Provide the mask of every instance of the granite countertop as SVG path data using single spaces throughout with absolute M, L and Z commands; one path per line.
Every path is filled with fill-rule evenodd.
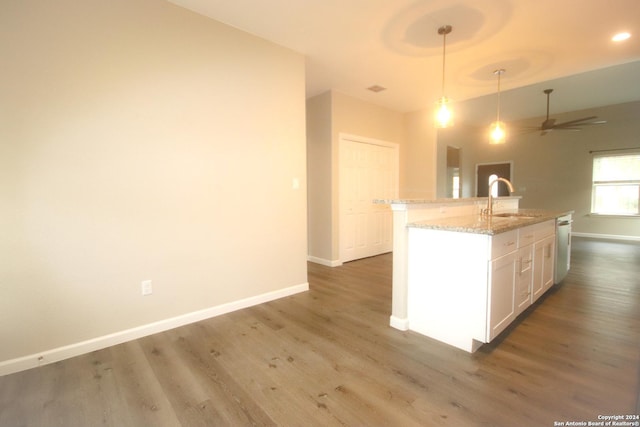
M 552 211 L 537 209 L 518 209 L 496 212 L 493 216 L 489 217 L 481 215 L 473 215 L 454 217 L 448 217 L 437 219 L 418 221 L 407 225 L 407 227 L 439 230 L 468 233 L 492 235 L 498 234 L 518 228 L 542 222 L 573 213 L 573 211 Z M 506 217 L 502 216 L 496 216 L 501 214 L 514 215 Z
M 451 198 L 429 199 L 377 199 L 373 200 L 373 204 L 451 204 L 475 202 L 482 202 L 486 203 L 487 197 L 469 197 L 467 198 L 461 198 L 455 199 Z M 494 198 L 494 200 L 521 199 L 521 196 L 501 196 L 498 198 Z

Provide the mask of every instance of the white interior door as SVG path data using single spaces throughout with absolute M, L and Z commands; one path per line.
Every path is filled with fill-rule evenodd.
M 394 144 L 364 138 L 341 136 L 340 140 L 339 179 L 339 206 L 340 261 L 345 262 L 392 251 L 392 215 L 389 205 L 374 204 L 373 199 L 393 199 L 398 197 L 398 171 L 399 167 L 398 146 Z

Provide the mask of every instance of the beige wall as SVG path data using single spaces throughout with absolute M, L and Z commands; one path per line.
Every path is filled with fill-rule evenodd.
M 340 134 L 344 133 L 399 144 L 401 152 L 404 141 L 403 114 L 398 112 L 356 99 L 332 90 L 332 93 L 332 196 L 332 221 L 334 225 L 332 229 L 332 260 L 339 260 L 339 151 Z
M 332 260 L 332 237 L 333 216 L 332 209 L 333 205 L 332 198 L 332 96 L 330 91 L 308 100 L 306 105 L 307 127 L 307 163 L 308 197 L 308 255 L 324 260 Z
M 405 149 L 404 124 L 404 115 L 400 113 L 333 91 L 325 93 L 307 100 L 308 163 L 310 172 L 309 179 L 309 241 L 313 242 L 309 248 L 309 257 L 325 263 L 336 263 L 339 259 L 338 189 L 339 185 L 338 168 L 340 134 L 344 133 L 399 144 L 401 153 Z M 330 212 L 327 208 L 326 200 L 330 200 Z M 399 168 L 403 170 L 402 163 Z
M 304 63 L 303 56 L 159 0 L 24 0 L 0 5 L 0 56 L 3 62 L 0 83 L 0 249 L 0 362 L 218 305 L 306 283 L 307 246 Z M 140 281 L 152 279 L 154 295 L 141 297 Z M 299 178 L 302 188 L 293 191 L 293 178 Z
M 422 110 L 406 114 L 404 118 L 406 136 L 405 149 L 401 151 L 401 198 L 435 199 L 436 195 L 436 179 L 437 131 L 434 125 L 432 110 Z
M 640 134 L 640 101 L 624 104 L 554 115 L 558 122 L 594 115 L 608 122 L 604 125 L 592 127 L 578 132 L 554 131 L 544 136 L 536 132 L 523 135 L 514 135 L 518 127 L 539 125 L 544 118 L 538 118 L 510 124 L 511 135 L 507 144 L 494 146 L 487 143 L 486 129 L 457 126 L 449 130 L 439 131 L 438 152 L 443 153 L 447 145 L 461 146 L 462 152 L 463 197 L 475 196 L 475 164 L 481 163 L 513 161 L 512 179 L 518 194 L 522 196 L 520 206 L 524 208 L 540 208 L 558 210 L 575 210 L 573 231 L 578 233 L 640 237 L 640 218 L 590 217 L 591 192 L 592 156 L 589 151 L 636 147 L 640 146 L 638 138 Z M 439 154 L 438 169 L 442 170 L 447 165 L 443 163 L 444 156 Z

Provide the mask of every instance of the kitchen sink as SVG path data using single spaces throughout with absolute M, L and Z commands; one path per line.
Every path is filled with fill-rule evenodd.
M 532 219 L 536 217 L 531 215 L 520 213 L 499 213 L 497 214 L 493 214 L 494 217 L 508 218 L 517 219 Z

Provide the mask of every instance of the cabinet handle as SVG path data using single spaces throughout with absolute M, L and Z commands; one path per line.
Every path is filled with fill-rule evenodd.
M 517 261 L 518 265 L 518 269 L 519 275 L 522 275 L 524 272 L 525 266 L 529 264 L 531 264 L 532 260 L 531 259 L 527 259 L 523 260 L 524 259 L 520 258 Z
M 508 247 L 511 246 L 515 245 L 515 242 L 513 241 L 511 242 L 505 243 L 504 245 Z

